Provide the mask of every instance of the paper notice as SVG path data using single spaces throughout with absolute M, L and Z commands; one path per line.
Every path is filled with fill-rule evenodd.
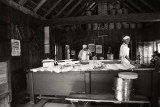
M 96 45 L 96 53 L 102 53 L 102 45 Z

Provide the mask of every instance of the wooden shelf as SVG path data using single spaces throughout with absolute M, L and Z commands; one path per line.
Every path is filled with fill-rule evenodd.
M 88 94 L 74 93 L 75 94 L 71 94 L 65 99 L 70 101 L 73 102 L 77 102 L 81 101 L 86 102 L 105 102 L 120 103 L 140 103 L 138 104 L 145 103 L 150 103 L 149 99 L 147 97 L 139 95 L 134 95 L 132 99 L 133 100 L 127 101 L 119 101 L 115 99 L 113 94 Z

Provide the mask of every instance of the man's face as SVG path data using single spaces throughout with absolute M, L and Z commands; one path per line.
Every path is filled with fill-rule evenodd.
M 126 39 L 125 38 L 124 43 L 129 44 L 130 40 L 131 39 Z

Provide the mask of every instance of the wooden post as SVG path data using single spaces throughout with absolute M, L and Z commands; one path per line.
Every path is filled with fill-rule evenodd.
M 151 77 L 152 79 L 151 82 L 152 80 L 151 85 L 152 89 L 151 90 L 151 107 L 158 107 L 158 69 L 154 70 L 156 71 L 152 71 L 152 77 Z
M 90 71 L 86 71 L 84 75 L 85 75 L 85 92 L 87 93 L 91 93 L 91 72 Z
M 30 97 L 30 104 L 34 104 L 35 102 L 34 98 L 35 100 L 34 95 L 34 89 L 33 76 L 33 72 L 28 71 L 30 72 L 27 74 L 27 77 L 28 89 Z

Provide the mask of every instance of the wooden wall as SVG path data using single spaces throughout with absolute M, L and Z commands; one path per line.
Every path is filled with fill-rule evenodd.
M 10 59 L 11 67 L 11 76 L 12 88 L 13 96 L 12 94 L 13 99 L 12 102 L 12 106 L 17 106 L 18 102 L 25 98 L 26 93 L 25 94 L 26 87 L 26 70 L 32 68 L 41 66 L 41 61 L 44 57 L 44 37 L 43 26 L 41 26 L 29 25 L 29 21 L 33 18 L 28 15 L 22 13 L 10 7 L 3 5 L 5 4 L 0 3 L 0 15 L 1 13 L 0 22 L 0 58 L 4 58 L 5 56 L 9 61 Z M 20 40 L 21 44 L 21 56 L 11 56 L 11 39 L 16 39 Z M 21 36 L 19 36 L 15 29 L 18 28 Z
M 57 41 L 62 41 L 59 43 L 61 43 L 63 47 L 67 44 L 71 46 L 71 50 L 72 49 L 76 50 L 76 54 L 77 56 L 79 52 L 81 48 L 82 50 L 82 46 L 85 42 L 86 44 L 93 43 L 94 41 L 91 39 L 99 39 L 95 41 L 95 45 L 96 44 L 102 44 L 102 38 L 98 38 L 99 35 L 109 35 L 106 37 L 104 37 L 104 45 L 105 59 L 106 57 L 107 51 L 109 46 L 113 49 L 111 50 L 115 57 L 115 59 L 118 59 L 119 57 L 119 49 L 122 42 L 122 36 L 123 38 L 126 34 L 127 35 L 131 36 L 131 41 L 132 41 L 130 45 L 132 44 L 132 49 L 133 55 L 136 51 L 136 48 L 134 48 L 136 43 L 137 42 L 142 40 L 143 32 L 143 30 L 141 29 L 122 29 L 118 30 L 116 29 L 114 30 L 99 30 L 101 31 L 93 30 L 83 30 L 67 31 L 59 32 L 59 34 L 55 34 L 56 40 Z M 136 57 L 133 57 L 131 54 L 132 58 L 134 58 Z M 64 57 L 63 58 L 64 60 Z
M 147 25 L 146 26 L 144 33 L 144 40 L 147 41 L 151 41 L 160 40 L 160 22 L 155 22 L 157 23 L 151 23 Z

